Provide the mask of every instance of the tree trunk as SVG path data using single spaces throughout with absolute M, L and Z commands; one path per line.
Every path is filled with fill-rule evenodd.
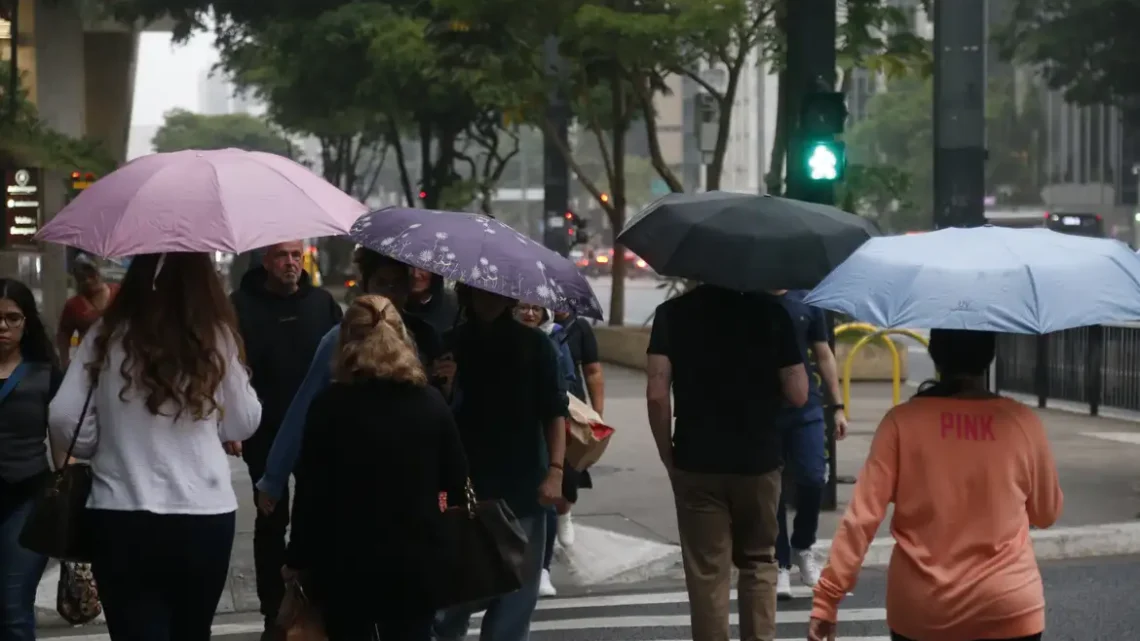
M 612 160 L 613 176 L 610 177 L 612 209 L 610 218 L 615 237 L 624 228 L 626 204 L 625 163 L 626 135 L 629 125 L 629 110 L 623 84 L 616 73 L 611 84 L 613 125 L 612 130 Z M 620 326 L 624 324 L 625 305 L 625 276 L 627 269 L 625 257 L 625 248 L 615 241 L 612 268 L 612 283 L 609 322 L 610 326 Z

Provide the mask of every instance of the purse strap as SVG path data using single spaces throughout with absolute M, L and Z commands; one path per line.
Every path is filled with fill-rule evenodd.
M 84 420 L 87 414 L 96 387 L 96 383 L 93 381 L 89 387 L 81 413 L 78 420 L 65 457 L 63 466 L 60 469 L 67 467 L 72 458 L 72 454 L 77 443 L 78 437 Z
M 11 393 L 21 381 L 27 370 L 27 363 L 22 361 L 11 373 L 0 388 L 0 402 L 3 402 Z

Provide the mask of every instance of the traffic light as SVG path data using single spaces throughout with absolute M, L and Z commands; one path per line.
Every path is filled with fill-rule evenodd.
M 81 191 L 87 188 L 98 179 L 96 175 L 90 172 L 85 172 L 73 171 L 70 176 L 71 180 L 71 189 L 75 191 Z
M 846 165 L 846 149 L 844 143 L 836 139 L 844 130 L 848 113 L 843 93 L 830 91 L 815 91 L 805 95 L 800 112 L 799 132 L 802 147 L 800 156 L 802 165 L 801 170 L 808 183 L 837 183 L 843 179 Z
M 835 182 L 843 179 L 846 162 L 844 143 L 832 140 L 808 140 L 804 155 L 806 166 L 806 175 L 811 182 Z
M 567 235 L 571 246 L 588 243 L 589 238 L 587 230 L 588 225 L 588 221 L 584 220 L 574 212 L 568 211 L 564 214 L 566 222 Z
M 427 192 L 422 190 L 421 190 L 418 195 L 418 196 L 421 201 L 421 202 L 426 201 L 427 197 Z

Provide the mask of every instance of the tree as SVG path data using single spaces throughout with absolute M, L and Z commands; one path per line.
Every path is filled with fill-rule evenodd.
M 1011 20 L 996 34 L 1003 57 L 1039 68 L 1050 89 L 1063 90 L 1065 99 L 1081 105 L 1106 104 L 1118 107 L 1130 122 L 1140 122 L 1140 52 L 1135 43 L 1135 26 L 1140 20 L 1140 0 L 1016 0 Z
M 248 114 L 200 115 L 179 108 L 164 114 L 164 122 L 152 139 L 152 144 L 156 152 L 167 152 L 188 149 L 216 149 L 235 148 L 251 151 L 260 151 L 294 158 L 296 152 L 293 144 L 282 134 L 262 119 Z
M 891 82 L 885 91 L 873 96 L 867 106 L 868 116 L 850 128 L 845 136 L 851 165 L 843 196 L 856 212 L 876 218 L 885 230 L 902 231 L 928 228 L 933 202 L 933 131 L 932 106 L 933 88 L 930 80 L 908 77 Z M 986 167 L 988 188 L 1005 204 L 1031 204 L 1040 202 L 1043 179 L 1037 162 L 1038 148 L 1037 132 L 1043 125 L 1038 95 L 1031 92 L 1019 103 L 1011 79 L 991 81 L 986 102 L 989 157 Z
M 33 166 L 41 168 L 65 171 L 84 170 L 102 175 L 115 169 L 116 162 L 99 141 L 88 138 L 77 139 L 55 131 L 43 122 L 21 83 L 16 83 L 17 92 L 14 101 L 9 95 L 11 66 L 4 62 L 0 67 L 0 164 Z

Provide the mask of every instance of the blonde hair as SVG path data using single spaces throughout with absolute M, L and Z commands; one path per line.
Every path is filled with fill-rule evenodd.
M 387 298 L 376 295 L 365 295 L 355 299 L 345 312 L 341 325 L 338 350 L 333 363 L 334 379 L 340 382 L 347 382 L 364 378 L 379 378 L 421 386 L 427 385 L 427 378 L 419 358 L 417 349 L 394 305 Z

